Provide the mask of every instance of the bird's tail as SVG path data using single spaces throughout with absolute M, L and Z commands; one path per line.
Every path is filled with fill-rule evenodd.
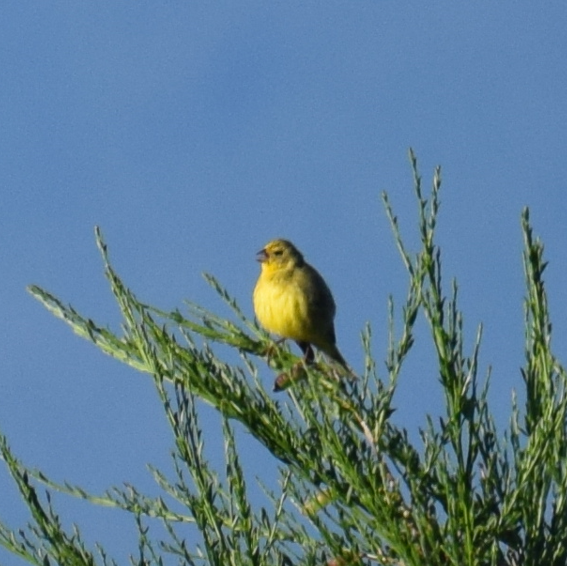
M 347 373 L 349 377 L 353 378 L 357 378 L 356 374 L 346 361 L 334 343 L 324 348 L 323 351 L 328 357 L 339 364 Z

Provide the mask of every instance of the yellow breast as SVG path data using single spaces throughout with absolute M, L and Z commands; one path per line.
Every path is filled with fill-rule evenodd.
M 298 341 L 305 341 L 309 342 L 313 340 L 311 325 L 308 314 L 309 307 L 307 298 L 301 288 L 297 285 L 292 273 L 284 274 L 275 274 L 263 271 L 260 276 L 254 290 L 253 300 L 255 312 L 259 322 L 267 330 L 280 336 Z

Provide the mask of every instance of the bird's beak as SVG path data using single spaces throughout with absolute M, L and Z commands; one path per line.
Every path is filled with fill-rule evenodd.
M 265 249 L 261 249 L 256 255 L 256 260 L 261 263 L 265 262 L 268 258 L 268 254 L 266 253 Z

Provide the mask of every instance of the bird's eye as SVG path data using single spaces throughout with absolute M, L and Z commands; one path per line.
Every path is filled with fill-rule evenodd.
M 283 250 L 279 249 L 278 249 L 274 251 L 274 255 L 279 256 L 281 256 L 283 252 Z

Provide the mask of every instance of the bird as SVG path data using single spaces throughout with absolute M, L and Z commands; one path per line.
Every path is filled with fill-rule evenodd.
M 305 260 L 302 254 L 290 241 L 283 239 L 276 239 L 271 241 L 257 253 L 257 259 L 261 264 L 261 271 L 253 293 L 254 310 L 258 321 L 268 332 L 278 335 L 283 339 L 290 339 L 296 342 L 303 354 L 306 363 L 311 364 L 314 360 L 313 346 L 351 373 L 353 373 L 337 347 L 334 325 L 336 306 L 332 293 L 320 273 Z

